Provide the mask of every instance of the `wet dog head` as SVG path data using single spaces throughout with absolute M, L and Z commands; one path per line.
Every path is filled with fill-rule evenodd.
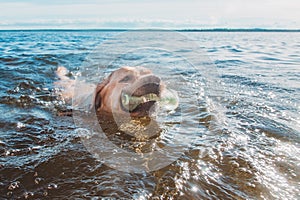
M 122 67 L 109 75 L 103 82 L 98 85 L 96 89 L 95 104 L 95 108 L 97 112 L 116 113 L 124 114 L 127 113 L 134 117 L 148 116 L 151 112 L 151 109 L 159 98 L 163 85 L 159 77 L 155 76 L 150 70 L 142 67 Z

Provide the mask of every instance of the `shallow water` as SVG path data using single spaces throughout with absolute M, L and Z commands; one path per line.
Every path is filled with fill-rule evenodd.
M 186 32 L 185 35 L 197 44 L 200 52 L 198 64 L 206 65 L 208 60 L 213 70 L 209 76 L 205 76 L 182 59 L 177 59 L 174 52 L 148 48 L 124 54 L 109 67 L 102 65 L 102 72 L 91 78 L 91 82 L 98 82 L 98 76 L 102 77 L 123 64 L 150 65 L 170 87 L 179 91 L 182 106 L 171 114 L 159 116 L 157 120 L 161 131 L 157 143 L 164 146 L 173 145 L 175 141 L 181 140 L 187 147 L 182 155 L 172 163 L 160 169 L 153 171 L 137 173 L 119 171 L 95 159 L 82 140 L 81 130 L 70 116 L 58 116 L 59 111 L 71 108 L 65 102 L 57 98 L 57 89 L 53 84 L 56 80 L 55 70 L 62 65 L 68 68 L 74 77 L 94 72 L 92 67 L 90 71 L 79 71 L 82 65 L 98 65 L 89 56 L 98 45 L 119 34 L 118 32 L 84 31 L 15 31 L 11 32 L 3 31 L 0 35 L 0 67 L 1 71 L 0 108 L 2 113 L 0 123 L 0 199 L 35 198 L 44 198 L 53 199 L 105 197 L 133 199 L 295 199 L 299 199 L 300 169 L 300 150 L 299 146 L 300 138 L 300 75 L 300 33 L 267 32 Z M 190 51 L 184 47 L 179 51 L 184 55 Z M 159 68 L 165 63 L 170 63 L 169 67 Z M 141 145 L 140 141 L 133 141 L 133 145 Z M 186 122 L 179 128 L 178 121 Z M 131 148 L 127 146 L 127 150 L 137 150 Z

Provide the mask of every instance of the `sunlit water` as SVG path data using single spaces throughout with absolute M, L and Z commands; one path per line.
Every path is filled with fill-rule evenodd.
M 161 114 L 157 119 L 161 132 L 157 142 L 163 145 L 171 145 L 176 139 L 186 133 L 187 148 L 180 158 L 164 168 L 149 172 L 139 173 L 129 173 L 116 170 L 95 159 L 82 143 L 80 131 L 70 116 L 58 116 L 61 110 L 70 109 L 69 105 L 57 98 L 57 89 L 53 84 L 57 79 L 54 71 L 61 65 L 67 67 L 74 76 L 78 75 L 82 64 L 90 61 L 86 59 L 96 46 L 118 34 L 114 32 L 81 31 L 75 32 L 57 31 L 17 32 L 0 32 L 0 67 L 1 71 L 0 98 L 1 119 L 0 124 L 0 199 L 30 198 L 51 199 L 106 197 L 132 199 L 295 199 L 299 198 L 300 170 L 300 132 L 300 65 L 300 33 L 232 32 L 190 32 L 182 33 L 195 42 L 203 55 L 199 56 L 200 65 L 202 56 L 210 59 L 210 65 L 214 70 L 210 81 L 216 84 L 204 85 L 207 78 L 184 61 L 175 62 L 168 60 L 174 52 L 146 49 L 125 54 L 110 67 L 104 66 L 99 80 L 122 64 L 149 65 L 158 73 L 162 70 L 161 77 L 171 88 L 179 91 L 182 107 L 167 115 Z M 186 122 L 182 129 L 177 127 L 182 118 Z M 173 65 L 157 68 L 165 62 L 173 63 Z

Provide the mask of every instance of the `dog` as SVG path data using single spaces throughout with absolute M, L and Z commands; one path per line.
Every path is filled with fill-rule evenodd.
M 111 74 L 95 87 L 93 84 L 87 84 L 80 90 L 87 94 L 79 94 L 82 95 L 88 95 L 92 92 L 92 104 L 96 110 L 96 112 L 108 115 L 115 113 L 123 115 L 129 114 L 132 117 L 140 117 L 149 116 L 154 110 L 155 104 L 160 97 L 161 92 L 165 88 L 164 84 L 159 77 L 153 74 L 149 69 L 142 67 L 130 67 L 126 66 L 118 69 L 111 73 Z M 67 76 L 68 70 L 64 67 L 58 67 L 56 74 L 60 80 L 54 84 L 62 89 L 60 96 L 67 101 L 74 98 L 75 80 L 71 79 Z

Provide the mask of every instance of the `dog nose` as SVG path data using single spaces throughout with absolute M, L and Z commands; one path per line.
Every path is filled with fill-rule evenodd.
M 160 85 L 161 81 L 160 78 L 154 75 L 146 75 L 141 77 L 131 85 L 125 88 L 124 89 L 123 91 L 128 94 L 130 95 L 137 96 L 141 96 L 149 93 L 153 93 L 159 95 L 160 91 Z
M 161 80 L 160 79 L 160 78 L 154 75 L 146 75 L 144 76 L 140 79 L 140 80 L 145 83 L 152 83 L 157 84 L 159 85 Z

